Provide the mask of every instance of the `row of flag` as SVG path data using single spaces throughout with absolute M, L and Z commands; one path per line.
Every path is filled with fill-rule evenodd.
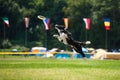
M 45 30 L 49 30 L 50 28 L 50 19 L 49 18 L 45 18 L 44 20 L 43 18 L 43 22 L 45 26 Z M 110 30 L 110 18 L 105 18 L 104 21 L 104 25 L 106 30 Z M 90 18 L 83 18 L 84 23 L 85 21 L 85 26 L 86 30 L 90 30 Z M 29 26 L 29 22 L 30 20 L 27 16 L 26 18 L 25 16 L 24 21 L 26 28 L 30 27 Z M 67 18 L 63 18 L 66 29 L 68 29 L 68 27 L 69 19 Z M 9 21 L 7 17 L 3 17 L 5 18 L 2 18 L 5 23 L 9 28 L 10 26 Z
M 8 27 L 10 27 L 9 20 L 7 17 L 3 17 L 2 19 L 7 26 Z M 30 18 L 26 17 L 25 16 L 24 21 L 26 28 L 30 27 L 29 26 L 29 19 Z

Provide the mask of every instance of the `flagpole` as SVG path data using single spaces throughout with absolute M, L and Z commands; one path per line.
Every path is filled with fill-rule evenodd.
M 4 32 L 3 36 L 4 34 L 3 39 L 3 41 L 4 43 L 6 35 L 5 28 L 6 30 L 5 26 L 5 22 L 4 24 L 4 28 L 3 32 L 4 30 L 3 34 Z M 3 43 L 3 52 L 4 52 L 5 46 Z
M 48 32 L 50 24 L 50 19 L 40 15 L 37 16 L 37 17 L 42 20 L 45 26 L 46 34 L 45 32 L 45 36 L 46 40 L 45 38 L 46 42 L 45 40 L 45 46 L 48 51 L 48 44 L 47 40 L 48 36 Z
M 46 35 L 45 36 L 46 38 L 45 41 L 46 39 L 45 43 L 46 51 L 48 51 L 48 30 L 46 30 Z
M 90 28 L 90 18 L 83 18 L 83 19 L 85 23 L 86 32 L 85 33 L 85 38 L 87 42 L 87 30 L 91 29 Z
M 27 37 L 28 33 L 27 35 L 27 29 L 29 26 L 29 19 L 30 18 L 26 17 L 24 19 L 26 29 L 25 32 L 25 46 L 27 46 Z
M 6 38 L 5 34 L 6 36 L 5 27 L 5 22 L 4 24 L 4 31 L 3 42 L 5 41 L 5 36 Z M 5 50 L 5 45 L 3 43 L 3 52 L 5 52 L 5 51 L 4 48 Z M 5 54 L 3 54 L 3 58 L 5 58 Z
M 105 48 L 107 52 L 108 49 L 108 31 L 106 29 L 105 40 Z
M 6 35 L 5 28 L 5 22 L 4 24 L 4 41 L 6 36 L 5 35 Z
M 25 46 L 27 46 L 27 29 L 26 27 L 25 34 Z
M 3 43 L 5 41 L 6 35 L 5 28 L 6 30 L 5 25 L 6 23 L 9 28 L 9 22 L 7 17 L 4 17 L 2 18 L 4 22 L 4 29 L 3 36 L 4 34 L 3 38 L 4 36 Z M 5 48 L 5 44 L 3 44 L 3 53 L 5 50 L 4 51 Z M 5 54 L 4 57 L 5 59 Z
M 85 35 L 85 39 L 87 42 L 87 29 Z
M 106 28 L 105 39 L 105 48 L 107 52 L 108 49 L 108 30 L 110 30 L 110 19 L 109 18 L 105 18 L 104 20 L 105 30 Z

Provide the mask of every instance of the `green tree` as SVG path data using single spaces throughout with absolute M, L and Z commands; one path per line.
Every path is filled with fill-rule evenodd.
M 85 24 L 83 20 L 83 18 L 88 17 L 91 19 L 91 28 L 88 32 L 88 40 L 89 40 L 93 43 L 88 47 L 101 48 L 105 48 L 105 30 L 103 22 L 103 19 L 107 17 L 111 19 L 111 29 L 112 30 L 108 31 L 108 47 L 109 49 L 114 48 L 119 48 L 120 46 L 120 36 L 119 38 L 120 32 L 120 24 L 119 20 L 120 8 L 120 1 L 118 0 L 74 0 L 76 1 L 70 0 L 23 0 L 0 0 L 0 18 L 1 16 L 0 23 L 0 27 L 1 25 L 0 32 L 0 42 L 6 42 L 10 43 L 10 44 L 9 48 L 14 46 L 17 45 L 30 48 L 34 46 L 45 46 L 45 40 L 46 40 L 45 36 L 45 32 L 44 25 L 42 21 L 42 20 L 37 19 L 37 16 L 40 15 L 46 16 L 46 17 L 51 19 L 51 25 L 50 23 L 51 28 L 49 32 L 48 33 L 48 48 L 50 49 L 54 47 L 58 47 L 59 45 L 59 48 L 64 49 L 66 48 L 64 44 L 62 44 L 52 37 L 53 34 L 57 33 L 54 28 L 55 23 L 56 24 L 59 24 L 64 25 L 63 19 L 64 17 L 68 17 L 70 19 L 69 26 L 69 31 L 72 32 L 74 39 L 81 41 L 85 41 L 85 35 L 86 33 Z M 25 25 L 23 19 L 25 17 L 29 17 L 30 19 L 30 24 L 28 29 L 27 27 L 28 37 L 28 44 L 29 45 L 25 46 L 25 31 L 26 30 Z M 8 17 L 9 19 L 10 24 L 10 28 L 6 27 L 5 32 L 6 30 L 6 37 L 5 41 L 3 37 L 4 35 L 4 23 L 2 19 L 2 17 Z M 2 44 L 0 44 L 0 48 L 2 48 Z
M 97 46 L 100 42 L 102 45 L 100 46 L 104 48 L 105 30 L 103 29 L 104 27 L 103 23 L 103 19 L 106 18 L 106 17 L 111 19 L 111 30 L 107 33 L 109 33 L 108 36 L 109 37 L 108 44 L 109 46 L 107 47 L 112 48 L 119 48 L 120 46 L 120 42 L 119 44 L 120 38 L 120 37 L 118 37 L 120 34 L 118 30 L 120 29 L 118 26 L 120 26 L 119 20 L 120 8 L 119 10 L 120 6 L 120 2 L 119 0 L 113 1 L 115 0 L 103 0 L 99 1 L 97 0 L 93 0 L 92 15 L 93 22 L 96 27 L 98 27 L 100 28 L 95 30 L 98 32 L 99 39 L 95 39 L 95 40 L 99 40 L 100 41 L 95 41 Z M 95 37 L 97 37 L 96 35 Z M 102 34 L 99 34 L 100 33 Z

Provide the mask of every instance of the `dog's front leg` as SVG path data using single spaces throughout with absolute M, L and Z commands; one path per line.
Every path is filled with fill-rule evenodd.
M 55 34 L 55 35 L 52 36 L 56 38 L 61 42 L 63 41 L 59 35 Z
M 59 36 L 60 35 L 54 34 L 53 37 L 58 38 Z

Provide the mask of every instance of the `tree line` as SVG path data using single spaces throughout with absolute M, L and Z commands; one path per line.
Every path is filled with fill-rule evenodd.
M 69 23 L 69 27 L 68 29 L 72 34 L 75 40 L 84 41 L 85 41 L 85 37 L 86 33 L 85 24 L 83 20 L 83 18 L 91 18 L 90 29 L 91 30 L 87 31 L 88 38 L 86 38 L 92 42 L 93 43 L 87 47 L 101 48 L 105 48 L 105 32 L 106 32 L 103 19 L 106 18 L 110 18 L 110 22 L 111 24 L 110 29 L 108 32 L 108 49 L 112 49 L 115 48 L 119 49 L 120 47 L 120 36 L 119 38 L 120 32 L 120 15 L 119 17 L 120 11 L 120 1 L 118 0 L 74 0 L 76 1 L 70 0 L 0 0 L 0 47 L 1 49 L 6 48 L 10 48 L 8 49 L 15 48 L 30 48 L 36 46 L 44 46 L 46 45 L 46 31 L 45 31 L 43 22 L 37 18 L 38 15 L 42 15 L 48 17 L 51 21 L 50 25 L 51 29 L 47 32 L 48 33 L 47 40 L 48 48 L 50 49 L 54 47 L 57 47 L 61 49 L 66 49 L 65 45 L 59 42 L 52 36 L 53 34 L 57 33 L 54 28 L 54 24 L 59 24 L 64 25 L 64 23 L 63 18 L 66 17 L 70 19 Z M 27 45 L 25 45 L 25 40 L 26 28 L 23 19 L 25 17 L 29 17 L 30 19 L 30 23 L 28 28 L 27 29 Z M 9 19 L 10 25 L 9 29 L 7 26 L 5 29 L 5 40 L 4 37 L 4 23 L 2 19 L 4 17 L 8 17 Z

